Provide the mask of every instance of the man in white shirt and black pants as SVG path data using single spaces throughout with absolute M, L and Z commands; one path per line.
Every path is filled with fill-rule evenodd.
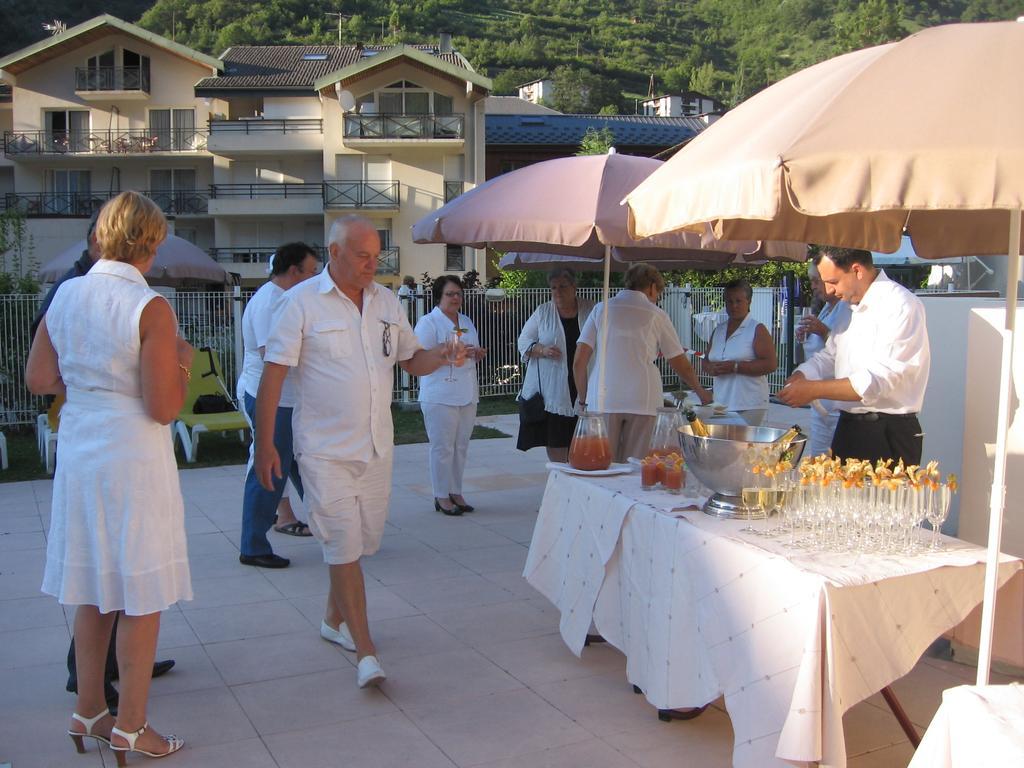
M 825 347 L 797 368 L 777 397 L 789 406 L 803 406 L 818 398 L 838 401 L 840 416 L 832 444 L 833 455 L 842 458 L 903 460 L 907 464 L 920 464 L 924 439 L 918 417 L 923 401 L 930 368 L 930 354 L 923 302 L 874 266 L 869 251 L 823 246 L 817 267 L 826 291 L 852 304 L 851 321 L 845 330 L 830 335 Z

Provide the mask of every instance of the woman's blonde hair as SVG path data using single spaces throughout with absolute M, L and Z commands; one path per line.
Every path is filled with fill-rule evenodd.
M 158 206 L 146 196 L 134 191 L 127 191 L 119 194 L 102 207 L 97 221 L 95 233 L 101 252 L 101 258 L 123 262 L 134 265 L 146 260 L 166 237 L 167 233 L 166 219 Z
M 629 290 L 642 291 L 651 285 L 655 285 L 659 291 L 663 290 L 665 285 L 664 278 L 656 268 L 649 264 L 642 262 L 631 264 L 624 276 L 624 287 Z

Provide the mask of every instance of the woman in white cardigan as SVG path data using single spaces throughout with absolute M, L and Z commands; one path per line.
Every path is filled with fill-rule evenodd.
M 443 366 L 433 373 L 419 378 L 419 400 L 430 445 L 429 464 L 435 510 L 452 517 L 475 510 L 462 496 L 462 480 L 479 398 L 476 366 L 467 364 L 450 370 L 448 366 Z M 482 360 L 487 351 L 480 347 L 477 331 L 470 318 L 459 311 L 463 304 L 463 285 L 457 276 L 443 275 L 435 280 L 432 287 L 434 308 L 417 322 L 414 331 L 421 345 L 428 350 L 446 342 L 454 329 L 460 331 L 459 339 L 466 347 L 467 362 Z
M 532 424 L 520 426 L 517 449 L 525 451 L 538 446 L 545 446 L 550 461 L 565 463 L 576 423 L 574 408 L 577 391 L 571 367 L 579 334 L 593 307 L 593 302 L 576 297 L 576 275 L 572 269 L 560 267 L 550 271 L 547 278 L 553 299 L 539 306 L 527 321 L 518 339 L 518 349 L 527 365 L 520 397 L 527 399 L 539 391 L 543 395 L 545 406 L 545 420 Z

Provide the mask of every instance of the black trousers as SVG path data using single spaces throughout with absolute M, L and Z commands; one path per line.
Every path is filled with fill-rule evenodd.
M 916 414 L 893 414 L 877 413 L 855 414 L 841 412 L 831 446 L 833 455 L 843 459 L 852 458 L 876 462 L 881 459 L 903 460 L 906 465 L 920 465 L 923 447 L 922 431 Z
M 111 633 L 104 674 L 105 687 L 109 690 L 112 681 L 119 677 L 116 656 L 116 649 L 117 627 L 120 612 L 116 612 L 115 618 Z M 77 669 L 74 637 L 72 637 L 67 658 L 67 664 L 69 675 L 69 686 L 77 689 Z

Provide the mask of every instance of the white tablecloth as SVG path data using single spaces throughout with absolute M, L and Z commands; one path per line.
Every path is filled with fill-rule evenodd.
M 1024 685 L 961 686 L 944 691 L 942 702 L 908 768 L 1005 768 L 1009 766 L 1024 766 Z
M 846 764 L 842 716 L 846 710 L 907 673 L 934 639 L 959 622 L 982 599 L 984 549 L 946 539 L 955 549 L 933 555 L 908 558 L 805 555 L 796 557 L 776 544 L 740 532 L 744 522 L 717 520 L 694 509 L 704 498 L 641 492 L 638 475 L 590 479 L 554 472 L 549 477 L 523 576 L 559 608 L 561 633 L 568 646 L 579 656 L 590 624 L 627 656 L 627 677 L 658 708 L 698 707 L 723 695 L 735 731 L 733 765 L 754 767 L 816 761 L 835 767 Z M 1000 584 L 1022 568 L 1021 561 L 1008 557 L 1001 568 Z

